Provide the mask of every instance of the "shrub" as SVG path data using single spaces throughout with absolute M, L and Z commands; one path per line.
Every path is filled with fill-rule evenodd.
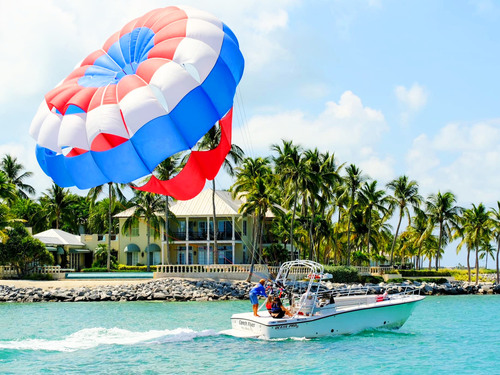
M 147 272 L 147 266 L 141 265 L 131 266 L 120 264 L 118 266 L 118 271 L 127 272 Z M 157 267 L 151 264 L 150 269 L 152 272 L 156 272 L 157 271 Z
M 0 243 L 0 265 L 11 265 L 16 269 L 18 277 L 23 278 L 34 272 L 38 265 L 50 265 L 54 263 L 53 255 L 49 252 L 41 241 L 32 237 L 22 224 L 15 223 L 5 231 L 8 237 L 6 241 Z
M 332 275 L 332 279 L 330 281 L 338 283 L 347 283 L 358 282 L 359 279 L 357 269 L 353 267 L 341 266 L 325 266 L 325 273 L 329 273 Z
M 439 276 L 446 277 L 452 276 L 450 272 L 448 271 L 442 271 L 422 270 L 399 270 L 399 273 L 404 277 L 435 277 Z
M 86 268 L 81 270 L 81 272 L 107 272 L 107 268 L 105 267 L 93 267 L 91 268 Z
M 402 273 L 398 270 L 395 270 L 391 269 L 393 270 L 387 270 L 383 272 L 386 274 L 400 274 Z
M 359 282 L 363 284 L 369 283 L 374 284 L 378 284 L 385 281 L 384 280 L 383 277 L 379 276 L 365 275 L 359 275 Z
M 35 281 L 41 280 L 48 281 L 53 280 L 53 276 L 50 274 L 40 274 L 34 273 L 36 274 L 31 274 L 26 276 L 25 279 L 30 280 L 37 280 Z

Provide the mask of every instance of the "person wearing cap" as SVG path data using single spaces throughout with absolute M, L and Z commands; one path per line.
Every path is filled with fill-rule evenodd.
M 257 313 L 259 304 L 258 301 L 258 297 L 259 295 L 264 297 L 268 297 L 267 296 L 264 286 L 266 281 L 265 279 L 261 279 L 256 285 L 255 287 L 250 290 L 249 295 L 250 300 L 252 304 L 254 317 L 255 316 L 259 316 Z

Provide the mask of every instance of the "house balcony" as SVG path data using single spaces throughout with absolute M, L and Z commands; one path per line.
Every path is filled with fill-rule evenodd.
M 199 232 L 189 231 L 189 241 L 214 241 L 214 236 L 213 232 L 210 232 L 210 237 L 211 238 L 207 239 L 207 232 Z M 217 240 L 226 241 L 233 241 L 233 234 L 230 232 L 217 232 Z M 176 232 L 172 232 L 172 239 L 175 241 L 186 241 L 186 231 L 178 231 Z M 241 241 L 241 232 L 234 232 L 234 241 Z

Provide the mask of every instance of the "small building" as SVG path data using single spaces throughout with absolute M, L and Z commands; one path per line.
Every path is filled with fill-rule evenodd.
M 32 236 L 38 239 L 45 244 L 48 250 L 53 254 L 56 265 L 60 265 L 64 268 L 69 268 L 77 270 L 84 268 L 92 267 L 92 251 L 86 248 L 86 245 L 81 240 L 80 236 L 76 235 L 57 229 L 50 229 L 43 232 L 38 233 Z
M 120 229 L 118 262 L 127 265 L 147 264 L 147 256 L 150 256 L 149 265 L 168 264 L 214 264 L 214 236 L 212 190 L 206 189 L 193 199 L 186 201 L 179 201 L 171 206 L 170 210 L 176 217 L 169 220 L 170 243 L 168 251 L 164 226 L 158 234 L 151 231 L 150 244 L 147 248 L 147 232 L 146 223 L 143 219 L 124 236 L 122 230 L 125 220 L 134 213 L 134 207 L 115 215 L 119 220 Z M 215 205 L 217 225 L 217 264 L 245 264 L 250 263 L 252 241 L 253 237 L 253 218 L 242 215 L 238 211 L 244 201 L 232 198 L 231 193 L 226 191 L 215 191 Z M 267 246 L 272 240 L 271 236 L 265 231 L 264 241 Z M 266 221 L 272 220 L 273 214 L 269 211 L 266 215 Z M 164 211 L 157 214 L 164 217 Z

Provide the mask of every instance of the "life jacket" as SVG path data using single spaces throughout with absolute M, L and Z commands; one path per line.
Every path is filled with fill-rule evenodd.
M 275 314 L 280 312 L 282 311 L 281 307 L 278 303 L 274 303 L 271 305 L 271 309 L 270 312 Z

